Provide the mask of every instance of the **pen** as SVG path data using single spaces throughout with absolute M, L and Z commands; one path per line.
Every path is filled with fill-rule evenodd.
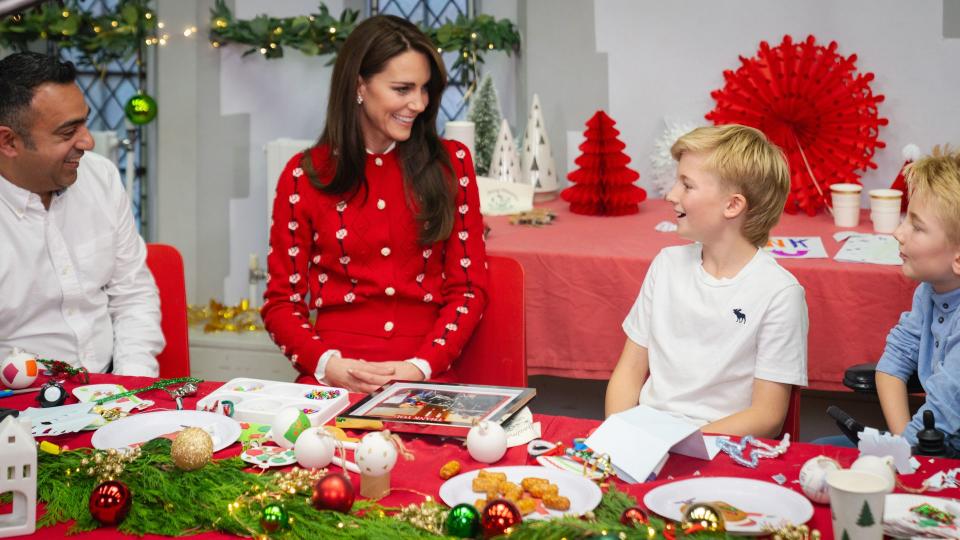
M 8 389 L 4 390 L 0 390 L 0 398 L 7 397 L 14 395 L 40 391 L 42 389 L 39 387 L 35 387 L 33 388 L 29 388 L 13 390 Z

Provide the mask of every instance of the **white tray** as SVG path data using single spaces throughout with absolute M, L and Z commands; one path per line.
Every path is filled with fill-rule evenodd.
M 229 381 L 207 396 L 197 402 L 196 409 L 201 410 L 210 407 L 217 401 L 230 400 L 234 406 L 233 418 L 239 421 L 269 425 L 280 410 L 292 406 L 300 407 L 306 413 L 313 426 L 321 426 L 332 419 L 349 405 L 349 398 L 347 389 L 315 385 L 300 384 L 248 378 L 236 378 Z M 335 391 L 339 393 L 338 397 L 327 399 L 312 399 L 307 396 L 314 390 L 321 391 Z

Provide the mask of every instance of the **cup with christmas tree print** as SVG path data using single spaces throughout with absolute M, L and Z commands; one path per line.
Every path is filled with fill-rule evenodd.
M 858 470 L 833 470 L 826 475 L 830 496 L 830 504 L 834 538 L 838 540 L 881 540 L 883 536 L 883 520 L 885 496 L 889 490 L 888 479 L 872 473 Z

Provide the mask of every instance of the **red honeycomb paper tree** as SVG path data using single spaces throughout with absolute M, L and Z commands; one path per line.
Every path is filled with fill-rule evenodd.
M 596 113 L 586 124 L 587 128 L 584 133 L 585 140 L 578 148 L 583 152 L 574 162 L 580 167 L 566 176 L 575 185 L 564 190 L 561 195 L 564 200 L 570 202 L 571 211 L 578 214 L 614 216 L 638 213 L 639 203 L 646 199 L 646 191 L 632 184 L 639 178 L 639 173 L 626 166 L 632 159 L 624 153 L 625 144 L 618 139 L 619 131 L 614 128 L 615 122 L 601 110 Z
M 859 183 L 859 171 L 877 167 L 872 158 L 876 149 L 886 147 L 878 138 L 879 127 L 887 125 L 887 119 L 879 117 L 877 105 L 884 100 L 884 95 L 874 95 L 869 85 L 875 76 L 871 73 L 856 73 L 856 54 L 844 58 L 836 53 L 838 43 L 832 42 L 824 48 L 811 34 L 803 43 L 794 43 L 789 35 L 773 48 L 764 40 L 755 58 L 740 57 L 741 66 L 735 71 L 724 71 L 725 87 L 711 92 L 717 106 L 705 117 L 716 124 L 738 123 L 759 129 L 786 152 L 790 167 L 792 187 L 785 209 L 788 213 L 805 212 L 812 216 L 828 203 L 829 185 L 840 182 Z

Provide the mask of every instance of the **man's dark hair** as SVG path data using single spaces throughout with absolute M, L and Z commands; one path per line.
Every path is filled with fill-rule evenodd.
M 0 61 L 0 125 L 8 126 L 22 138 L 28 147 L 34 146 L 29 132 L 33 120 L 29 117 L 30 105 L 36 88 L 47 83 L 66 84 L 76 81 L 76 68 L 72 62 L 63 62 L 53 56 L 32 52 L 18 52 L 7 56 Z

